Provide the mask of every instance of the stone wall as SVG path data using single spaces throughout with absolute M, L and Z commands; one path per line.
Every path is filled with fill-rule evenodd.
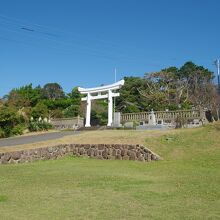
M 58 130 L 67 129 L 77 129 L 84 126 L 84 118 L 82 118 L 78 116 L 79 117 L 69 118 L 63 118 L 55 119 L 51 119 L 51 121 L 50 121 L 54 128 Z
M 129 160 L 136 160 L 144 162 L 149 162 L 153 160 L 159 160 L 160 157 L 148 149 L 143 146 L 137 145 L 113 144 L 98 144 L 94 145 L 90 144 L 62 144 L 64 145 L 59 145 L 52 147 L 41 148 L 24 150 L 4 153 L 0 153 L 0 164 L 18 163 L 33 162 L 31 161 L 43 160 L 56 159 L 65 156 L 69 155 L 82 156 L 91 158 L 102 159 L 106 159 Z

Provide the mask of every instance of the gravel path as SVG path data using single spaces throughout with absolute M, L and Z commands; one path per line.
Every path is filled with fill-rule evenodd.
M 29 144 L 44 141 L 56 139 L 58 139 L 66 136 L 75 135 L 79 134 L 81 132 L 75 131 L 64 131 L 60 132 L 57 132 L 41 134 L 36 135 L 24 136 L 8 138 L 0 139 L 0 147 L 9 146 L 13 146 L 18 145 Z

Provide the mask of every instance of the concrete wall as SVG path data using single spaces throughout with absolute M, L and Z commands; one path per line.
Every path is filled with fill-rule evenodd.
M 160 157 L 148 149 L 142 146 L 138 145 L 107 144 L 99 144 L 95 145 L 87 144 L 68 144 L 66 145 L 59 145 L 52 147 L 41 148 L 24 150 L 20 151 L 10 152 L 4 153 L 0 153 L 0 164 L 20 163 L 33 162 L 31 161 L 43 160 L 56 159 L 68 155 L 73 155 L 99 159 L 107 159 L 130 160 L 136 160 L 144 162 L 149 162 L 153 160 L 159 160 Z

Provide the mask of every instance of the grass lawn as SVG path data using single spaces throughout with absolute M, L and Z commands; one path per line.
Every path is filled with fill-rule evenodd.
M 165 159 L 161 161 L 147 163 L 128 161 L 109 161 L 70 157 L 52 161 L 43 161 L 26 164 L 0 165 L 0 219 L 81 219 L 188 219 L 220 219 L 220 124 L 213 124 L 202 128 L 163 132 L 142 132 L 138 133 L 134 131 L 120 132 L 107 132 L 103 131 L 87 133 L 74 137 L 78 143 L 84 140 L 82 136 L 86 137 L 87 141 L 117 142 L 121 139 L 121 143 L 130 141 L 143 143 Z
M 92 131 L 80 132 L 79 134 L 66 136 L 62 138 L 58 139 L 51 140 L 34 143 L 30 144 L 18 145 L 11 147 L 10 146 L 0 147 L 0 153 L 2 152 L 18 150 L 25 149 L 30 149 L 42 147 L 54 146 L 58 144 L 74 143 L 83 144 L 104 144 L 102 143 L 109 144 L 120 144 L 124 143 L 129 144 L 145 144 L 146 138 L 156 137 L 160 136 L 164 134 L 178 133 L 179 131 L 178 130 L 158 131 L 146 131 L 124 130 L 103 130 L 101 131 Z

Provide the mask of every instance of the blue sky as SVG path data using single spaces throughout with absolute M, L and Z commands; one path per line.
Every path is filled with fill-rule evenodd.
M 214 0 L 118 0 L 20 0 L 0 0 L 0 96 L 4 95 L 13 88 L 31 83 L 35 86 L 44 84 L 48 82 L 59 82 L 67 93 L 75 86 L 88 87 L 97 86 L 114 82 L 114 69 L 117 68 L 117 78 L 121 79 L 125 76 L 143 76 L 145 72 L 153 72 L 169 66 L 180 66 L 190 59 L 197 64 L 202 65 L 214 71 L 213 60 L 220 57 L 220 0 Z

